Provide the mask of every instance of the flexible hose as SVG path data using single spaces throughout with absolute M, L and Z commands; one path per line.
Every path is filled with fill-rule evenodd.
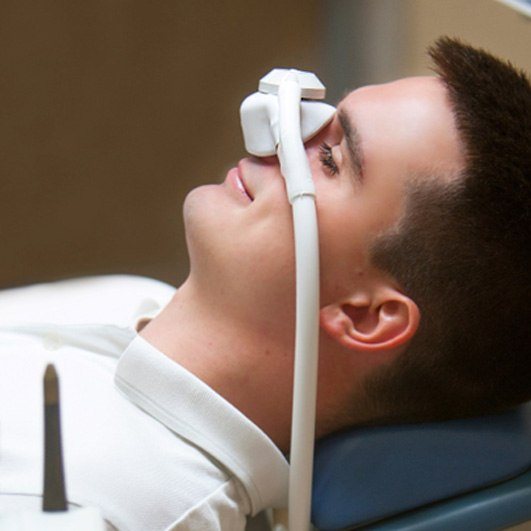
M 281 84 L 279 90 L 280 139 L 279 152 L 282 173 L 286 181 L 288 196 L 292 206 L 295 241 L 296 273 L 296 324 L 292 423 L 290 457 L 289 496 L 289 531 L 308 531 L 310 525 L 317 385 L 319 322 L 319 255 L 318 232 L 314 188 L 309 164 L 301 137 L 300 116 L 301 89 L 294 74 L 290 72 Z

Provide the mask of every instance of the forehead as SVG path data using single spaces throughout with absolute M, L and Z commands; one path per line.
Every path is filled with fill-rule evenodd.
M 453 172 L 461 168 L 463 164 L 462 149 L 452 110 L 445 86 L 439 78 L 426 76 L 401 79 L 390 83 L 368 86 L 352 91 L 341 101 L 338 107 L 347 116 L 359 135 L 366 160 L 375 161 L 380 157 L 384 156 L 387 162 L 396 164 L 396 168 L 410 171 L 423 172 L 435 169 Z
M 393 100 L 397 102 L 403 97 L 416 99 L 429 97 L 435 100 L 443 99 L 446 100 L 446 88 L 438 76 L 418 76 L 400 79 L 386 83 L 363 86 L 346 94 L 339 103 L 338 107 L 348 107 L 359 99 L 384 99 Z

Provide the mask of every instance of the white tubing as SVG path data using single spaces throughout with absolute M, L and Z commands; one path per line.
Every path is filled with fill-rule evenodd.
M 285 79 L 280 85 L 278 97 L 279 103 L 279 140 L 278 153 L 282 174 L 286 181 L 288 197 L 291 205 L 298 196 L 307 195 L 315 196 L 315 190 L 308 161 L 302 140 L 301 133 L 300 114 L 301 90 L 294 73 L 288 72 Z
M 279 152 L 282 173 L 286 181 L 288 196 L 293 208 L 296 266 L 296 326 L 292 423 L 290 457 L 289 496 L 289 531 L 309 531 L 310 524 L 317 385 L 318 347 L 319 328 L 318 323 L 319 301 L 319 256 L 318 233 L 313 183 L 310 168 L 301 137 L 300 120 L 300 87 L 294 74 L 290 73 L 281 84 L 279 90 L 280 137 Z
M 293 204 L 293 213 L 295 233 L 297 284 L 296 339 L 290 460 L 289 497 L 289 531 L 308 531 L 310 523 L 311 496 L 315 431 L 319 325 L 318 320 L 319 298 L 319 262 L 316 211 L 314 199 L 310 196 L 301 196 Z

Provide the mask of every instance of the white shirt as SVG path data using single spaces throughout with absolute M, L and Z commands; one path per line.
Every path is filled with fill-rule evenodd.
M 269 506 L 285 506 L 287 498 L 288 464 L 273 442 L 255 425 L 209 387 L 136 334 L 135 325 L 139 318 L 156 314 L 172 297 L 175 288 L 159 282 L 139 277 L 98 277 L 34 286 L 0 292 L 0 512 L 16 508 L 40 510 L 43 479 L 43 416 L 42 377 L 47 363 L 54 362 L 60 379 L 61 416 L 67 497 L 71 505 L 100 507 L 105 520 L 120 530 L 221 530 L 236 531 L 245 527 L 246 515 L 255 514 Z

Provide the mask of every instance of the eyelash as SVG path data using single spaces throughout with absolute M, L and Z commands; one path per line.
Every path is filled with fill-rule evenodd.
M 332 153 L 332 147 L 326 143 L 321 143 L 319 150 L 319 158 L 323 166 L 326 167 L 330 174 L 333 175 L 337 174 L 339 170 L 334 160 Z

